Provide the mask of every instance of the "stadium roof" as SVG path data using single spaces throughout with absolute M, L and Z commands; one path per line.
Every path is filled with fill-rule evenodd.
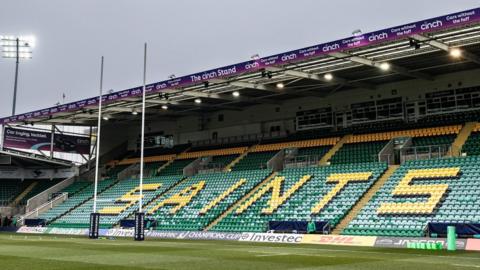
M 377 85 L 409 79 L 434 80 L 437 75 L 476 68 L 480 65 L 480 28 L 480 8 L 469 10 L 355 36 L 223 67 L 147 85 L 147 115 L 174 117 L 200 112 L 209 112 L 217 110 L 241 110 L 247 106 L 258 104 L 274 104 L 279 105 L 285 100 L 293 97 L 308 96 L 325 97 L 335 92 L 357 89 L 375 89 Z M 98 96 L 79 101 L 1 119 L 0 124 L 33 124 L 96 125 Z M 134 114 L 141 111 L 142 86 L 131 89 L 110 93 L 103 96 L 104 104 L 104 113 L 117 120 L 135 120 Z M 168 110 L 162 109 L 167 104 Z M 237 91 L 240 95 L 232 95 Z

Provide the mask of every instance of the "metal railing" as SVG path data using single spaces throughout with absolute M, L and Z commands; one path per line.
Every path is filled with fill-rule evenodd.
M 35 209 L 46 202 L 48 202 L 51 194 L 58 192 L 62 190 L 73 183 L 77 177 L 73 176 L 62 181 L 38 194 L 27 200 L 26 208 L 25 211 L 28 212 L 33 210 L 31 209 Z
M 395 163 L 394 156 L 394 154 L 379 154 L 378 157 L 378 161 L 381 162 L 385 162 L 390 165 Z
M 208 164 L 201 166 L 198 171 L 199 174 L 211 173 L 218 172 L 222 172 L 225 166 L 225 164 L 219 163 L 208 163 Z
M 451 145 L 432 145 L 428 146 L 421 146 L 405 148 L 400 150 L 400 159 L 401 163 L 412 160 L 436 159 L 447 157 L 452 155 L 452 150 Z
M 321 158 L 321 156 L 315 155 L 303 155 L 301 156 L 297 156 L 290 159 L 284 161 L 284 167 L 287 168 L 296 168 L 312 166 L 316 166 L 318 165 Z
M 45 203 L 40 206 L 29 212 L 19 218 L 18 222 L 20 225 L 24 225 L 24 223 L 25 219 L 38 217 L 39 215 L 56 206 L 68 199 L 68 194 L 69 193 L 65 192 L 60 195 Z

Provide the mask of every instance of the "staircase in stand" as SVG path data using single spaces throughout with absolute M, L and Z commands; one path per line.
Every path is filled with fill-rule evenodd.
M 225 167 L 224 172 L 232 171 L 230 170 L 247 155 L 256 145 L 255 145 L 248 148 L 239 156 L 235 159 L 229 164 Z
M 400 165 L 390 165 L 389 167 L 383 174 L 372 186 L 360 199 L 353 207 L 348 213 L 337 225 L 332 232 L 332 234 L 341 234 L 342 232 L 348 225 L 358 214 L 371 199 L 393 174 L 397 170 Z
M 336 152 L 353 136 L 349 134 L 350 135 L 346 135 L 339 140 L 321 159 L 319 162 L 319 165 L 327 165 L 329 160 L 336 154 Z
M 16 206 L 21 202 L 23 198 L 25 198 L 31 190 L 33 190 L 38 183 L 39 182 L 33 182 L 24 190 L 11 202 L 9 206 L 12 207 Z
M 457 135 L 456 139 L 454 141 L 451 148 L 452 150 L 452 156 L 457 157 L 461 155 L 461 150 L 463 146 L 475 128 L 476 128 L 477 124 L 476 122 L 467 122 L 463 127 Z

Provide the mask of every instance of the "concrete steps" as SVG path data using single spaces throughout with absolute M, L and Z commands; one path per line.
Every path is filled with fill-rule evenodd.
M 229 171 L 249 153 L 256 145 L 252 146 L 251 146 L 245 150 L 242 154 L 235 159 L 229 164 L 224 168 L 224 172 L 228 172 Z
M 160 167 L 157 169 L 156 174 L 157 176 L 160 172 L 161 173 L 162 170 L 166 168 L 175 161 L 178 156 L 189 151 L 191 148 L 192 147 L 188 147 L 188 148 L 184 150 L 184 151 L 179 154 L 176 155 L 175 158 L 173 158 L 168 161 Z
M 371 199 L 393 174 L 399 167 L 399 165 L 391 165 L 383 174 L 372 186 L 360 199 L 353 207 L 343 219 L 337 225 L 331 233 L 339 235 L 358 214 Z
M 277 172 L 273 172 L 268 176 L 261 182 L 251 190 L 244 196 L 231 206 L 219 216 L 209 224 L 205 227 L 203 231 L 208 231 L 229 214 L 240 205 L 243 203 L 254 194 L 266 183 L 267 183 L 277 175 Z
M 38 183 L 39 182 L 33 182 L 12 201 L 9 206 L 12 207 L 17 206 L 25 196 L 27 196 L 30 191 L 33 190 Z
M 477 123 L 475 122 L 467 122 L 463 127 L 457 135 L 457 136 L 453 143 L 452 144 L 452 148 L 451 146 L 452 151 L 451 155 L 454 157 L 457 157 L 461 155 L 461 150 L 463 146 L 468 139 L 472 132 L 476 127 Z
M 169 166 L 169 165 L 175 161 L 175 158 L 173 158 L 171 159 L 157 169 L 156 174 L 157 175 L 164 169 Z
M 350 134 L 348 135 L 346 135 L 339 140 L 321 159 L 319 162 L 319 165 L 327 165 L 329 160 L 335 155 L 337 151 L 341 149 L 341 147 L 353 136 Z

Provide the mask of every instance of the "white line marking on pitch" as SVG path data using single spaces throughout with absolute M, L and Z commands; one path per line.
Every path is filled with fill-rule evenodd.
M 266 254 L 262 254 L 256 255 L 254 256 L 259 257 L 276 256 L 282 256 L 291 255 L 293 254 L 285 253 L 270 253 Z
M 467 267 L 480 268 L 480 265 L 474 265 L 460 264 L 451 264 L 454 266 Z
M 246 252 L 253 253 L 264 253 L 262 254 L 255 255 L 256 257 L 275 256 L 291 255 L 302 256 L 307 256 L 324 257 L 338 257 L 336 256 L 322 254 L 318 254 L 300 253 L 279 253 L 275 252 L 257 251 L 248 251 Z

